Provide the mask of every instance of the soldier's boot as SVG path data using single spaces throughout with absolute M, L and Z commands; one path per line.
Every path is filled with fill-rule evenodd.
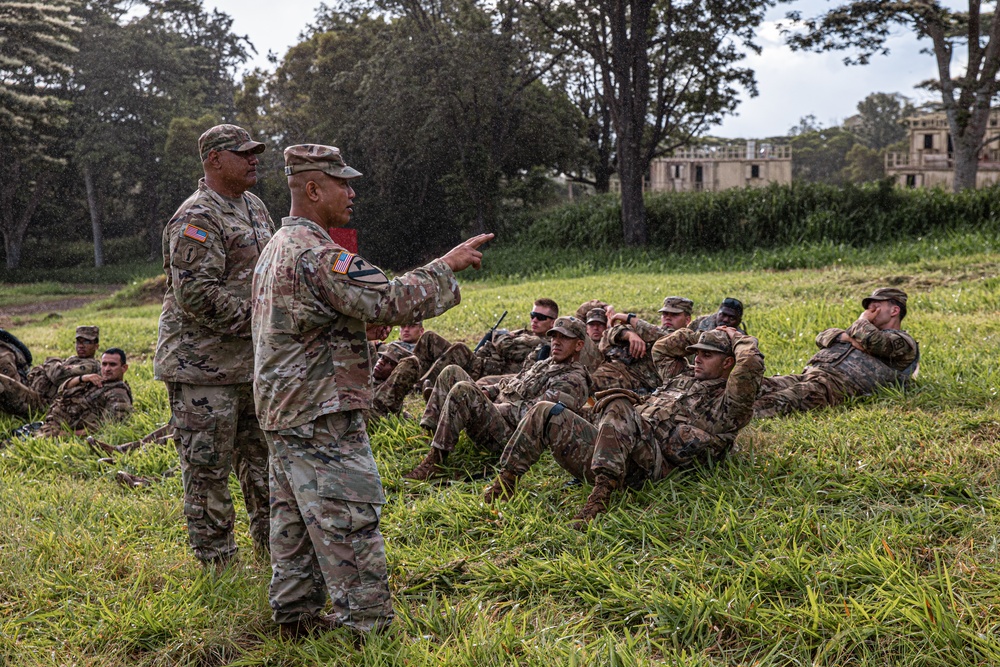
M 422 396 L 425 401 L 429 400 L 430 397 L 433 390 L 433 383 L 429 380 L 424 380 L 422 387 Z
M 484 491 L 484 502 L 491 504 L 497 501 L 510 499 L 514 494 L 519 476 L 512 471 L 506 469 L 502 469 L 499 475 L 489 487 Z
M 443 472 L 441 467 L 447 456 L 447 452 L 437 448 L 431 447 L 430 451 L 418 466 L 404 476 L 404 478 L 421 481 L 424 481 L 433 476 L 439 475 Z
M 98 440 L 91 436 L 87 436 L 86 439 L 87 444 L 96 452 L 100 454 L 113 454 L 117 452 L 116 448 L 102 441 Z
M 578 530 L 585 531 L 589 523 L 599 514 L 606 512 L 608 502 L 613 491 L 619 488 L 619 484 L 617 480 L 603 474 L 597 474 L 595 481 L 595 485 L 584 506 L 574 517 L 573 528 Z
M 124 471 L 118 471 L 115 476 L 115 480 L 120 484 L 128 488 L 134 489 L 149 486 L 153 483 L 148 479 L 140 476 L 132 475 Z

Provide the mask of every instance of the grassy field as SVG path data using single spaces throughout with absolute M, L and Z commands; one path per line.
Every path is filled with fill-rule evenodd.
M 369 427 L 389 500 L 382 517 L 397 618 L 392 630 L 355 649 L 349 636 L 335 632 L 297 644 L 278 640 L 265 599 L 270 567 L 252 556 L 244 517 L 237 526 L 243 560 L 222 574 L 203 574 L 187 549 L 178 477 L 148 489 L 128 491 L 113 483 L 115 469 L 156 476 L 177 463 L 173 450 L 159 447 L 121 457 L 114 466 L 102 465 L 80 440 L 39 440 L 0 450 L 0 665 L 531 665 L 1000 665 L 1000 403 L 1000 284 L 997 252 L 980 248 L 864 264 L 832 262 L 828 268 L 781 271 L 712 269 L 660 274 L 622 268 L 534 280 L 483 280 L 467 284 L 462 305 L 431 323 L 443 335 L 473 341 L 506 308 L 509 326 L 522 322 L 535 296 L 551 296 L 567 311 L 595 296 L 651 319 L 666 294 L 688 295 L 704 313 L 729 294 L 745 300 L 749 330 L 760 338 L 769 373 L 798 372 L 813 352 L 815 332 L 854 321 L 861 297 L 877 286 L 900 285 L 911 294 L 906 328 L 921 342 L 922 368 L 916 387 L 817 413 L 753 423 L 741 434 L 734 456 L 715 468 L 673 475 L 656 486 L 616 497 L 610 510 L 584 535 L 567 526 L 590 488 L 564 486 L 569 478 L 548 457 L 525 477 L 513 501 L 489 508 L 480 501 L 488 458 L 463 439 L 448 480 L 432 484 L 403 482 L 400 476 L 420 460 L 428 443 L 413 420 L 387 419 Z M 99 323 L 104 343 L 129 350 L 137 413 L 127 424 L 107 428 L 100 436 L 115 443 L 140 436 L 168 418 L 165 391 L 151 376 L 158 306 L 100 309 L 96 306 L 16 330 L 39 357 L 71 352 L 74 323 Z

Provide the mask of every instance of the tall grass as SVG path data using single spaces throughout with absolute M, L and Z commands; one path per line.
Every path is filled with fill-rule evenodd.
M 713 468 L 682 473 L 633 493 L 615 495 L 610 510 L 584 535 L 567 527 L 590 488 L 564 486 L 568 478 L 546 453 L 510 502 L 488 507 L 479 500 L 492 459 L 463 438 L 442 482 L 410 484 L 400 477 L 423 457 L 428 441 L 413 418 L 388 418 L 370 426 L 372 445 L 389 497 L 382 516 L 397 617 L 393 630 L 358 647 L 339 631 L 296 644 L 277 638 L 265 603 L 269 566 L 253 557 L 243 516 L 236 527 L 243 557 L 236 567 L 219 574 L 202 573 L 187 551 L 178 477 L 138 492 L 121 489 L 111 480 L 115 469 L 155 476 L 177 464 L 172 449 L 154 446 L 104 466 L 78 439 L 40 440 L 0 450 L 0 664 L 7 665 L 568 665 L 864 665 L 963 666 L 1000 664 L 1000 491 L 1000 369 L 1000 284 L 996 269 L 1000 254 L 923 256 L 888 267 L 835 265 L 818 270 L 679 272 L 662 275 L 605 268 L 590 276 L 466 284 L 461 305 L 426 325 L 450 337 L 472 340 L 505 308 L 512 326 L 522 323 L 535 296 L 551 296 L 567 310 L 595 296 L 650 319 L 666 294 L 688 294 L 703 313 L 730 294 L 744 299 L 750 331 L 759 337 L 770 373 L 799 371 L 813 350 L 816 331 L 853 321 L 862 295 L 881 284 L 903 285 L 911 297 L 906 327 L 921 343 L 923 366 L 916 386 L 821 412 L 752 423 L 740 436 L 735 454 Z M 130 422 L 103 430 L 101 436 L 116 443 L 143 434 L 169 416 L 164 390 L 152 377 L 149 361 L 159 308 L 146 306 L 107 310 L 90 309 L 16 332 L 43 355 L 71 352 L 74 321 L 97 321 L 105 341 L 135 354 L 128 374 L 139 404 Z M 423 402 L 410 397 L 406 409 L 415 414 Z

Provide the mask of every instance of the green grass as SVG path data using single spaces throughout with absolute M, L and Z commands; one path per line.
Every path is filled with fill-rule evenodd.
M 202 574 L 186 547 L 179 477 L 138 493 L 121 489 L 111 479 L 118 468 L 145 475 L 161 474 L 177 463 L 172 450 L 155 446 L 105 467 L 79 440 L 41 440 L 0 451 L 0 665 L 567 665 L 1000 665 L 1000 402 L 1000 281 L 996 248 L 974 247 L 963 252 L 919 253 L 914 256 L 787 271 L 692 269 L 656 273 L 637 266 L 515 282 L 506 278 L 466 283 L 462 304 L 428 325 L 446 336 L 472 341 L 506 308 L 510 327 L 521 325 L 534 297 L 551 296 L 567 311 L 595 296 L 651 319 L 666 294 L 688 295 L 706 312 L 728 294 L 744 299 L 750 331 L 760 338 L 769 373 L 797 372 L 813 352 L 815 332 L 854 320 L 861 297 L 880 285 L 902 285 L 911 295 L 906 328 L 921 342 L 922 368 L 915 388 L 815 413 L 753 423 L 741 434 L 735 454 L 713 469 L 687 472 L 614 499 L 610 510 L 584 535 L 567 527 L 590 488 L 563 486 L 569 477 L 547 457 L 524 478 L 513 501 L 488 508 L 479 500 L 486 480 L 475 479 L 492 460 L 464 439 L 450 462 L 451 479 L 435 484 L 403 482 L 400 476 L 420 460 L 428 444 L 414 420 L 390 418 L 372 426 L 372 442 L 389 498 L 382 517 L 397 619 L 393 630 L 358 649 L 340 632 L 295 644 L 278 640 L 265 601 L 270 567 L 252 556 L 244 516 L 236 528 L 244 559 L 221 575 Z M 98 306 L 15 330 L 41 356 L 70 353 L 75 321 L 100 323 L 103 343 L 129 350 L 137 413 L 127 424 L 107 428 L 101 436 L 115 443 L 140 436 L 168 418 L 165 392 L 150 372 L 158 306 L 99 310 Z

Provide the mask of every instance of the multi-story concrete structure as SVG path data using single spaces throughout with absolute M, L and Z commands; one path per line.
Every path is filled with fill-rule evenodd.
M 890 152 L 886 154 L 885 163 L 886 176 L 895 176 L 898 184 L 904 187 L 940 187 L 951 190 L 954 182 L 954 169 L 953 148 L 950 131 L 945 113 L 941 112 L 911 117 L 906 119 L 909 130 L 909 152 Z M 984 187 L 1000 181 L 1000 109 L 991 111 L 985 135 L 986 147 L 980 151 L 976 187 Z
M 749 141 L 744 145 L 713 146 L 677 149 L 672 156 L 654 159 L 650 166 L 650 172 L 643 188 L 649 192 L 663 192 L 717 191 L 740 187 L 760 187 L 773 182 L 790 184 L 792 175 L 790 146 Z M 615 179 L 612 187 L 616 189 L 620 186 Z

